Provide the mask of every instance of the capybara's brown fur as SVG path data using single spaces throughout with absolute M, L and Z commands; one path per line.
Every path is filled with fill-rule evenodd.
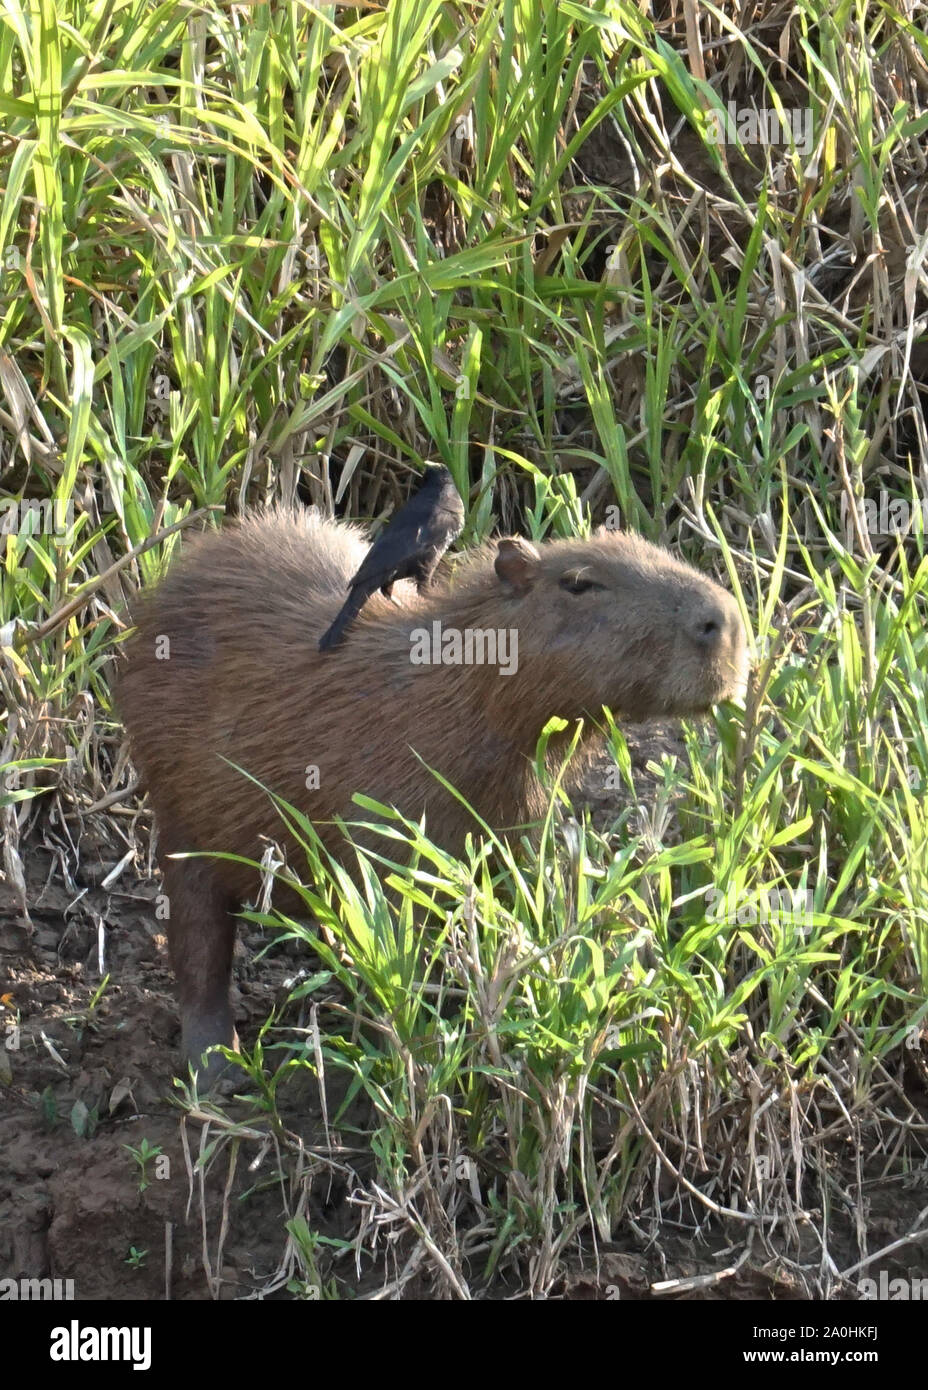
M 226 851 L 260 859 L 262 836 L 285 841 L 282 823 L 270 799 L 229 764 L 236 764 L 307 814 L 333 851 L 345 845 L 331 818 L 364 818 L 350 798 L 360 791 L 417 818 L 425 810 L 428 835 L 453 852 L 476 823 L 424 766 L 441 772 L 492 827 L 503 830 L 539 816 L 544 798 L 532 766 L 539 732 L 551 716 L 598 716 L 603 705 L 632 718 L 700 713 L 744 684 L 747 662 L 743 628 L 732 596 L 707 578 L 635 535 L 605 532 L 589 540 L 504 541 L 482 547 L 463 559 L 452 579 L 417 597 L 410 584 L 397 585 L 393 601 L 373 595 L 340 649 L 320 654 L 317 642 L 337 614 L 369 544 L 360 529 L 310 513 L 269 512 L 188 543 L 180 561 L 137 609 L 138 626 L 116 694 L 156 816 L 169 910 L 169 945 L 178 982 L 185 1056 L 194 1061 L 212 1043 L 235 1044 L 229 994 L 235 907 L 256 890 L 255 872 L 224 859 L 167 857 L 183 851 Z M 504 653 L 511 664 L 415 664 L 412 647 L 438 623 L 442 632 L 516 632 L 518 647 Z

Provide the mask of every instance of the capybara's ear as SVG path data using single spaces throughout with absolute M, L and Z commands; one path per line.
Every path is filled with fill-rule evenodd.
M 506 586 L 517 594 L 524 594 L 530 589 L 536 580 L 541 560 L 538 550 L 528 541 L 520 537 L 512 537 L 499 540 L 495 563 L 495 570 L 498 577 Z

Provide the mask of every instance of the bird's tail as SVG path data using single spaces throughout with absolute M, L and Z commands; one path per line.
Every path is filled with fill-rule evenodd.
M 367 595 L 357 590 L 352 590 L 348 598 L 333 622 L 319 641 L 318 647 L 320 651 L 327 651 L 339 645 L 343 640 L 347 630 L 362 608 Z

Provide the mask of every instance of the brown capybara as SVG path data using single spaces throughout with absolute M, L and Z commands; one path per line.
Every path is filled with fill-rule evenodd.
M 258 887 L 255 871 L 223 859 L 168 857 L 186 851 L 229 852 L 260 859 L 263 835 L 286 844 L 283 824 L 270 799 L 230 764 L 236 764 L 311 817 L 326 845 L 338 852 L 345 843 L 331 818 L 365 818 L 350 799 L 360 791 L 417 818 L 425 811 L 427 833 L 453 852 L 477 823 L 427 770 L 439 771 L 495 830 L 521 825 L 541 815 L 545 800 L 533 766 L 538 734 L 551 715 L 598 717 L 603 705 L 632 718 L 700 713 L 743 686 L 747 670 L 745 635 L 735 602 L 726 591 L 668 553 L 631 534 L 600 532 L 593 539 L 491 542 L 463 558 L 453 577 L 418 596 L 407 580 L 398 584 L 392 601 L 375 592 L 340 648 L 321 654 L 316 644 L 336 616 L 369 545 L 360 529 L 317 514 L 264 513 L 191 542 L 163 582 L 140 603 L 117 698 L 156 817 L 169 912 L 168 939 L 179 991 L 184 1057 L 196 1063 L 211 1043 L 237 1044 L 229 997 L 235 908 Z M 206 1081 L 222 1069 L 214 1056 Z

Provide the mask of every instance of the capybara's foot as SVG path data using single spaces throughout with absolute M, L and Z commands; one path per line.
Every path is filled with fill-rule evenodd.
M 215 1014 L 199 1013 L 192 1017 L 185 1014 L 182 1026 L 182 1052 L 185 1074 L 188 1063 L 195 1070 L 199 1089 L 204 1092 L 219 1089 L 224 1091 L 240 1083 L 242 1073 L 240 1068 L 218 1051 L 202 1056 L 206 1049 L 220 1044 L 238 1052 L 239 1042 L 229 1009 Z

